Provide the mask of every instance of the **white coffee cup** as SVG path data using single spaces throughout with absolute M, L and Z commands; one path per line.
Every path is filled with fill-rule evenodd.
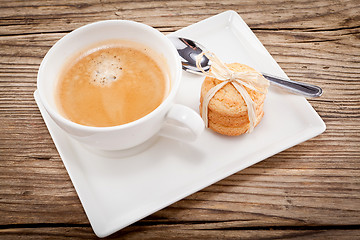
M 175 104 L 174 100 L 180 85 L 182 71 L 180 59 L 175 48 L 165 35 L 164 35 L 157 30 L 145 24 L 124 20 L 109 20 L 92 23 L 79 28 L 68 34 L 58 41 L 48 52 L 41 63 L 38 74 L 37 85 L 40 99 L 47 112 L 57 125 L 68 133 L 74 138 L 80 142 L 92 148 L 103 150 L 122 150 L 135 147 L 145 142 L 156 135 L 160 135 L 185 141 L 191 141 L 196 139 L 200 135 L 204 128 L 204 124 L 200 116 L 193 110 L 183 105 Z M 67 60 L 83 49 L 100 42 L 117 39 L 131 41 L 146 45 L 159 54 L 163 56 L 167 63 L 170 76 L 171 86 L 170 92 L 164 101 L 153 111 L 147 115 L 135 121 L 126 124 L 110 127 L 95 127 L 80 125 L 69 120 L 60 114 L 56 104 L 54 95 L 59 77 L 60 72 Z

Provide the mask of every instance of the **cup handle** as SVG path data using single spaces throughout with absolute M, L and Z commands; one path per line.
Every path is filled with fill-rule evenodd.
M 165 122 L 160 131 L 159 135 L 169 138 L 175 139 L 183 141 L 194 141 L 198 138 L 205 128 L 204 123 L 201 117 L 195 111 L 188 107 L 183 105 L 178 104 L 174 104 L 168 112 L 165 118 Z

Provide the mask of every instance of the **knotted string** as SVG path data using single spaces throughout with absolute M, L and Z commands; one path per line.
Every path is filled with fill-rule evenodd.
M 243 98 L 247 107 L 248 116 L 249 122 L 249 128 L 246 132 L 252 132 L 255 126 L 256 116 L 256 105 L 245 88 L 246 87 L 262 94 L 266 94 L 269 85 L 269 81 L 260 74 L 256 72 L 236 72 L 231 70 L 214 54 L 210 52 L 206 51 L 198 55 L 196 59 L 196 65 L 199 70 L 203 73 L 201 74 L 207 77 L 215 78 L 221 81 L 220 83 L 210 89 L 205 96 L 203 100 L 202 107 L 202 118 L 204 122 L 206 127 L 208 127 L 208 105 L 210 101 L 217 92 L 227 84 L 231 83 L 240 94 Z M 212 62 L 211 67 L 211 71 L 205 72 L 201 65 L 201 59 L 204 55 Z

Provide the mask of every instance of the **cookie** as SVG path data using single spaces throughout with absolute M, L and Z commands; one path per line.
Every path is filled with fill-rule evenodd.
M 249 128 L 249 121 L 248 119 L 242 124 L 237 125 L 239 126 L 227 126 L 217 122 L 211 121 L 209 121 L 209 128 L 220 134 L 230 136 L 237 136 L 247 132 L 247 131 Z M 254 125 L 257 126 L 257 125 L 260 121 L 265 113 L 261 112 L 260 115 L 257 115 L 257 118 Z

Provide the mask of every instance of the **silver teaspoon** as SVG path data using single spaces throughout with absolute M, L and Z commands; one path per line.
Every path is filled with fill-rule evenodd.
M 196 67 L 196 57 L 207 49 L 195 41 L 189 39 L 178 37 L 168 37 L 176 48 L 181 58 L 182 64 L 182 68 L 186 71 L 191 73 L 200 74 L 201 70 Z M 260 73 L 268 80 L 276 85 L 286 89 L 294 93 L 300 94 L 309 97 L 318 97 L 322 95 L 322 90 L 320 87 L 313 85 L 294 81 L 265 73 Z M 209 70 L 211 65 L 208 58 L 204 55 L 201 60 L 201 65 L 205 71 Z

